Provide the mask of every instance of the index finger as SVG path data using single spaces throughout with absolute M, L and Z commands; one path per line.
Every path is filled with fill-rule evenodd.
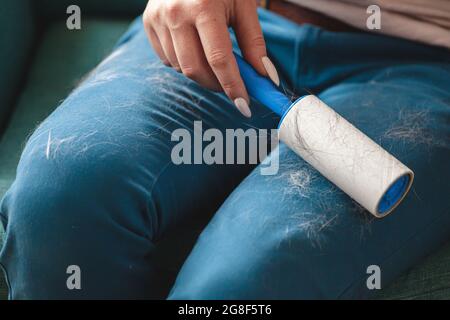
M 239 98 L 244 99 L 248 104 L 249 98 L 245 86 L 240 74 L 237 63 L 233 54 L 232 43 L 225 18 L 215 17 L 207 17 L 197 21 L 196 25 L 206 58 L 221 86 L 228 97 L 234 101 Z

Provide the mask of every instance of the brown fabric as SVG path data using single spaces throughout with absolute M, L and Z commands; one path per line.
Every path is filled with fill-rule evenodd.
M 318 26 L 330 31 L 356 31 L 358 30 L 346 24 L 335 19 L 329 17 L 317 12 L 304 8 L 298 5 L 281 0 L 272 0 L 268 1 L 264 0 L 260 0 L 260 5 L 264 7 L 297 23 L 302 24 L 306 23 Z

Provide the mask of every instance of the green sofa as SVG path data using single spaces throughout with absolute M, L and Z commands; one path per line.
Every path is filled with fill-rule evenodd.
M 2 3 L 0 14 L 0 38 L 2 43 L 0 53 L 0 199 L 14 180 L 16 166 L 25 140 L 32 131 L 70 92 L 84 77 L 92 69 L 111 51 L 116 41 L 127 28 L 132 19 L 142 12 L 146 2 L 146 0 L 7 0 Z M 450 299 L 450 244 L 449 244 L 379 293 L 378 297 L 385 299 Z M 67 17 L 66 8 L 73 3 L 81 7 L 82 23 L 82 30 L 68 30 L 65 25 Z M 4 277 L 0 274 L 0 299 L 7 299 L 7 286 Z M 0 228 L 0 246 L 4 235 L 4 230 Z

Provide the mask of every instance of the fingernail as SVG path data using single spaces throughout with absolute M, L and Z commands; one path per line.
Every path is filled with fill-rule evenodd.
M 262 62 L 271 80 L 278 86 L 280 85 L 280 81 L 278 73 L 274 65 L 270 59 L 266 56 L 262 58 Z
M 249 106 L 247 102 L 244 98 L 238 98 L 234 100 L 234 103 L 236 107 L 245 117 L 250 118 L 252 114 L 251 113 Z

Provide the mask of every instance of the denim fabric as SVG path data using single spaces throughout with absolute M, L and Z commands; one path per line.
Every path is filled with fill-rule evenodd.
M 222 94 L 209 92 L 160 63 L 150 47 L 139 20 L 133 25 L 112 54 L 38 127 L 25 146 L 17 171 L 17 178 L 1 203 L 0 210 L 7 233 L 0 260 L 7 273 L 10 286 L 10 298 L 169 298 L 173 299 L 286 298 L 367 298 L 374 292 L 366 288 L 367 266 L 378 265 L 382 270 L 382 287 L 438 247 L 450 236 L 449 172 L 450 154 L 450 55 L 447 51 L 398 39 L 363 33 L 333 33 L 308 25 L 298 26 L 271 13 L 260 11 L 260 17 L 271 57 L 283 77 L 284 88 L 296 95 L 311 91 L 414 170 L 417 177 L 412 192 L 393 214 L 383 219 L 374 219 L 284 145 L 279 145 L 280 169 L 277 175 L 265 176 L 254 165 L 175 165 L 171 160 L 171 132 L 182 127 L 192 132 L 194 120 L 203 120 L 203 128 L 275 128 L 279 119 L 256 101 L 252 102 L 253 117 L 246 120 Z M 66 285 L 70 264 L 81 268 L 81 290 L 69 290 Z

